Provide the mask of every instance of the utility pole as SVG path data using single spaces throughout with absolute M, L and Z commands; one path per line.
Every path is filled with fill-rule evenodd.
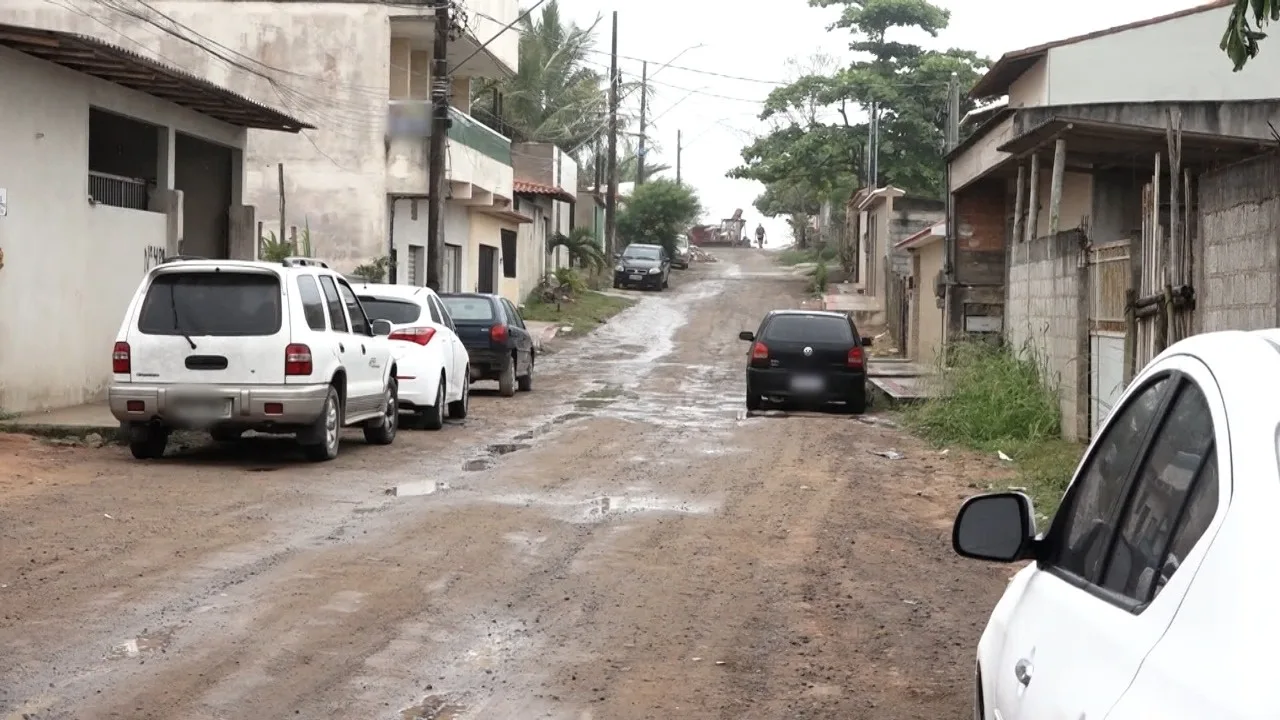
M 682 131 L 678 129 L 677 134 L 676 167 L 676 179 L 677 185 L 682 185 Z
M 644 173 L 645 163 L 646 139 L 647 81 L 647 61 L 642 63 L 641 96 L 640 100 L 639 133 L 637 152 L 637 162 L 636 185 L 638 186 L 645 181 Z
M 426 279 L 428 287 L 438 292 L 442 290 L 444 249 L 443 225 L 446 134 L 450 125 L 448 100 L 450 87 L 447 59 L 448 44 L 451 22 L 449 0 L 436 0 L 434 24 L 434 40 L 431 73 L 431 132 L 429 140 L 428 226 Z M 396 259 L 393 252 L 390 265 L 390 283 L 396 283 Z
M 609 96 L 609 129 L 607 162 L 608 188 L 606 198 L 606 256 L 611 259 L 616 247 L 616 224 L 618 181 L 617 168 L 618 102 L 618 12 L 613 10 L 612 19 L 611 69 Z
M 943 276 L 944 280 L 943 299 L 943 340 L 945 344 L 952 335 L 952 318 L 953 290 L 956 280 L 956 219 L 953 195 L 951 191 L 951 165 L 948 159 L 944 175 L 945 189 L 945 220 Z M 949 153 L 957 147 L 959 142 L 959 86 L 958 75 L 953 72 L 949 80 L 946 134 L 946 148 Z M 1034 168 L 1032 174 L 1033 189 L 1038 181 Z M 1015 227 L 1020 220 L 1015 218 Z M 1020 177 L 1022 171 L 1020 166 L 1019 171 Z M 1021 202 L 1020 194 L 1017 201 Z
M 281 243 L 285 243 L 286 221 L 286 207 L 284 170 L 283 163 L 278 163 L 278 183 L 279 205 L 279 234 L 277 241 Z
M 873 189 L 878 188 L 878 166 L 879 144 L 879 112 L 878 103 L 873 102 L 871 106 L 869 136 L 870 134 L 870 146 L 868 163 L 869 165 L 869 186 Z

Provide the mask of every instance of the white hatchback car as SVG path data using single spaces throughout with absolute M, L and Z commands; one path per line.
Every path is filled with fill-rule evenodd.
M 392 444 L 398 427 L 396 365 L 392 356 L 388 322 L 370 322 L 347 281 L 318 261 L 297 258 L 278 263 L 176 258 L 157 266 L 144 277 L 125 315 L 112 353 L 113 379 L 108 392 L 110 410 L 129 432 L 132 453 L 140 459 L 161 457 L 173 429 L 208 429 L 218 441 L 232 441 L 248 430 L 295 435 L 311 460 L 328 460 L 337 456 L 341 426 L 361 424 L 368 443 Z
M 1273 661 L 1280 639 L 1276 610 L 1280 576 L 1270 571 L 1280 497 L 1280 357 L 1280 330 L 1206 333 L 1180 341 L 1153 360 L 1129 386 L 1095 437 L 1047 530 L 1037 535 L 1031 501 L 1022 493 L 1004 492 L 973 497 L 962 504 L 953 529 L 953 547 L 962 556 L 1002 562 L 1033 561 L 1012 578 L 978 643 L 974 717 L 986 720 L 1242 720 L 1280 717 L 1280 689 Z
M 467 350 L 459 339 L 451 316 L 434 291 L 428 288 L 408 285 L 372 284 L 357 283 L 354 288 L 360 301 L 370 318 L 388 321 L 393 326 L 389 336 L 398 370 L 398 396 L 400 411 L 415 413 L 421 426 L 431 430 L 441 429 L 446 416 L 457 419 L 468 416 L 470 362 Z

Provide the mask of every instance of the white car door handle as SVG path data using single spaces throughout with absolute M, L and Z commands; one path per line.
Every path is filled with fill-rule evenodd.
M 1028 686 L 1032 678 L 1033 667 L 1028 660 L 1022 659 L 1015 664 L 1014 673 L 1016 678 L 1021 685 Z

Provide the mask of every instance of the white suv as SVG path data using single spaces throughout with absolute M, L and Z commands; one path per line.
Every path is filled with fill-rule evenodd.
M 310 459 L 320 461 L 337 457 L 341 426 L 362 424 L 368 443 L 392 444 L 398 428 L 396 369 L 387 335 L 391 328 L 385 321 L 370 322 L 348 282 L 322 262 L 294 257 L 280 263 L 174 258 L 151 270 L 142 280 L 119 331 L 112 356 L 114 378 L 108 393 L 110 410 L 129 432 L 132 454 L 140 459 L 161 457 L 173 429 L 208 429 L 217 441 L 233 441 L 247 430 L 295 435 Z

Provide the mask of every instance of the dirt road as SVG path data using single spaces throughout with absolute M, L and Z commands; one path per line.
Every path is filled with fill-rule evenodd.
M 744 347 L 735 336 L 771 308 L 795 306 L 803 287 L 754 250 L 727 250 L 721 260 L 679 274 L 670 293 L 652 294 L 590 336 L 562 344 L 540 363 L 534 392 L 507 399 L 476 394 L 470 420 L 436 433 L 405 430 L 392 448 L 365 447 L 354 434 L 336 462 L 304 465 L 287 441 L 192 447 L 150 464 L 132 461 L 122 449 L 61 448 L 23 437 L 0 436 L 0 647 L 0 718 L 362 719 L 921 718 L 967 716 L 974 642 L 1007 572 L 959 561 L 949 551 L 949 523 L 959 500 L 1000 472 L 986 459 L 930 450 L 891 426 L 843 416 L 744 417 L 742 410 Z M 890 447 L 907 455 L 895 462 L 869 453 Z

